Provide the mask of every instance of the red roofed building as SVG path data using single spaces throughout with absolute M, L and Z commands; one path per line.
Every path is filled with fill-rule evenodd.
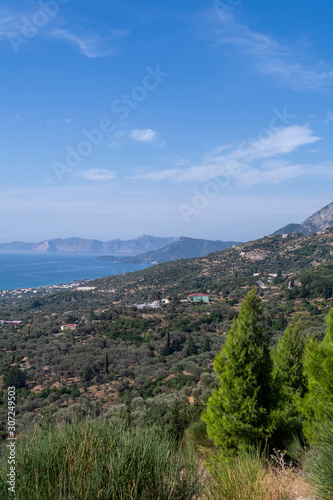
M 209 296 L 208 294 L 198 293 L 194 293 L 196 294 L 191 294 L 187 296 L 187 300 L 191 302 L 201 302 L 199 301 L 205 302 L 209 302 Z

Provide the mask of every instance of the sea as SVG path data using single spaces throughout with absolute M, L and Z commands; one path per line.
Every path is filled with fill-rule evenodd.
M 113 275 L 131 272 L 147 268 L 150 264 L 130 264 L 116 263 L 110 260 L 95 260 L 98 255 L 94 254 L 70 254 L 0 254 L 0 290 L 5 290 L 27 288 L 37 288 L 43 286 L 47 286 L 70 283 L 87 279 L 93 279 Z

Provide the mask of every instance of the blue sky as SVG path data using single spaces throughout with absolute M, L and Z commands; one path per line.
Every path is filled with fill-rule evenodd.
M 76 236 L 106 240 L 117 238 L 128 239 L 142 234 L 182 236 L 228 240 L 249 240 L 268 234 L 289 222 L 299 222 L 332 201 L 333 168 L 332 149 L 333 104 L 332 99 L 332 2 L 325 0 L 213 0 L 139 0 L 44 0 L 34 1 L 2 2 L 0 32 L 2 75 L 1 112 L 1 210 L 4 215 L 0 230 L 1 241 L 39 241 L 50 238 Z

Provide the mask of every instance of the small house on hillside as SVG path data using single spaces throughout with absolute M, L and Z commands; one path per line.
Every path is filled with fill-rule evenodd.
M 67 330 L 71 330 L 75 331 L 77 326 L 76 324 L 65 324 L 60 327 L 62 331 Z
M 209 296 L 208 294 L 196 293 L 195 294 L 191 294 L 187 296 L 187 300 L 191 302 L 201 302 L 199 301 L 205 302 L 209 302 Z

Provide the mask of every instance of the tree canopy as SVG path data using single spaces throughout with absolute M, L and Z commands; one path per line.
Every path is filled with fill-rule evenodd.
M 219 387 L 213 391 L 202 417 L 206 421 L 208 434 L 214 441 L 216 445 L 229 450 L 235 449 L 244 444 L 254 444 L 268 437 L 271 432 L 271 382 L 272 364 L 269 349 L 269 340 L 266 331 L 262 307 L 254 287 L 248 294 L 241 306 L 238 318 L 234 321 L 225 344 L 221 351 L 215 358 L 214 369 L 218 377 Z
M 326 418 L 333 415 L 333 308 L 331 308 L 327 317 L 327 327 L 326 334 L 322 342 L 312 338 L 307 344 L 304 355 L 304 374 L 307 379 L 307 387 L 308 391 L 303 398 L 297 398 L 298 407 L 305 417 L 303 428 L 304 435 L 309 441 L 313 441 L 315 437 L 316 422 L 325 421 Z

